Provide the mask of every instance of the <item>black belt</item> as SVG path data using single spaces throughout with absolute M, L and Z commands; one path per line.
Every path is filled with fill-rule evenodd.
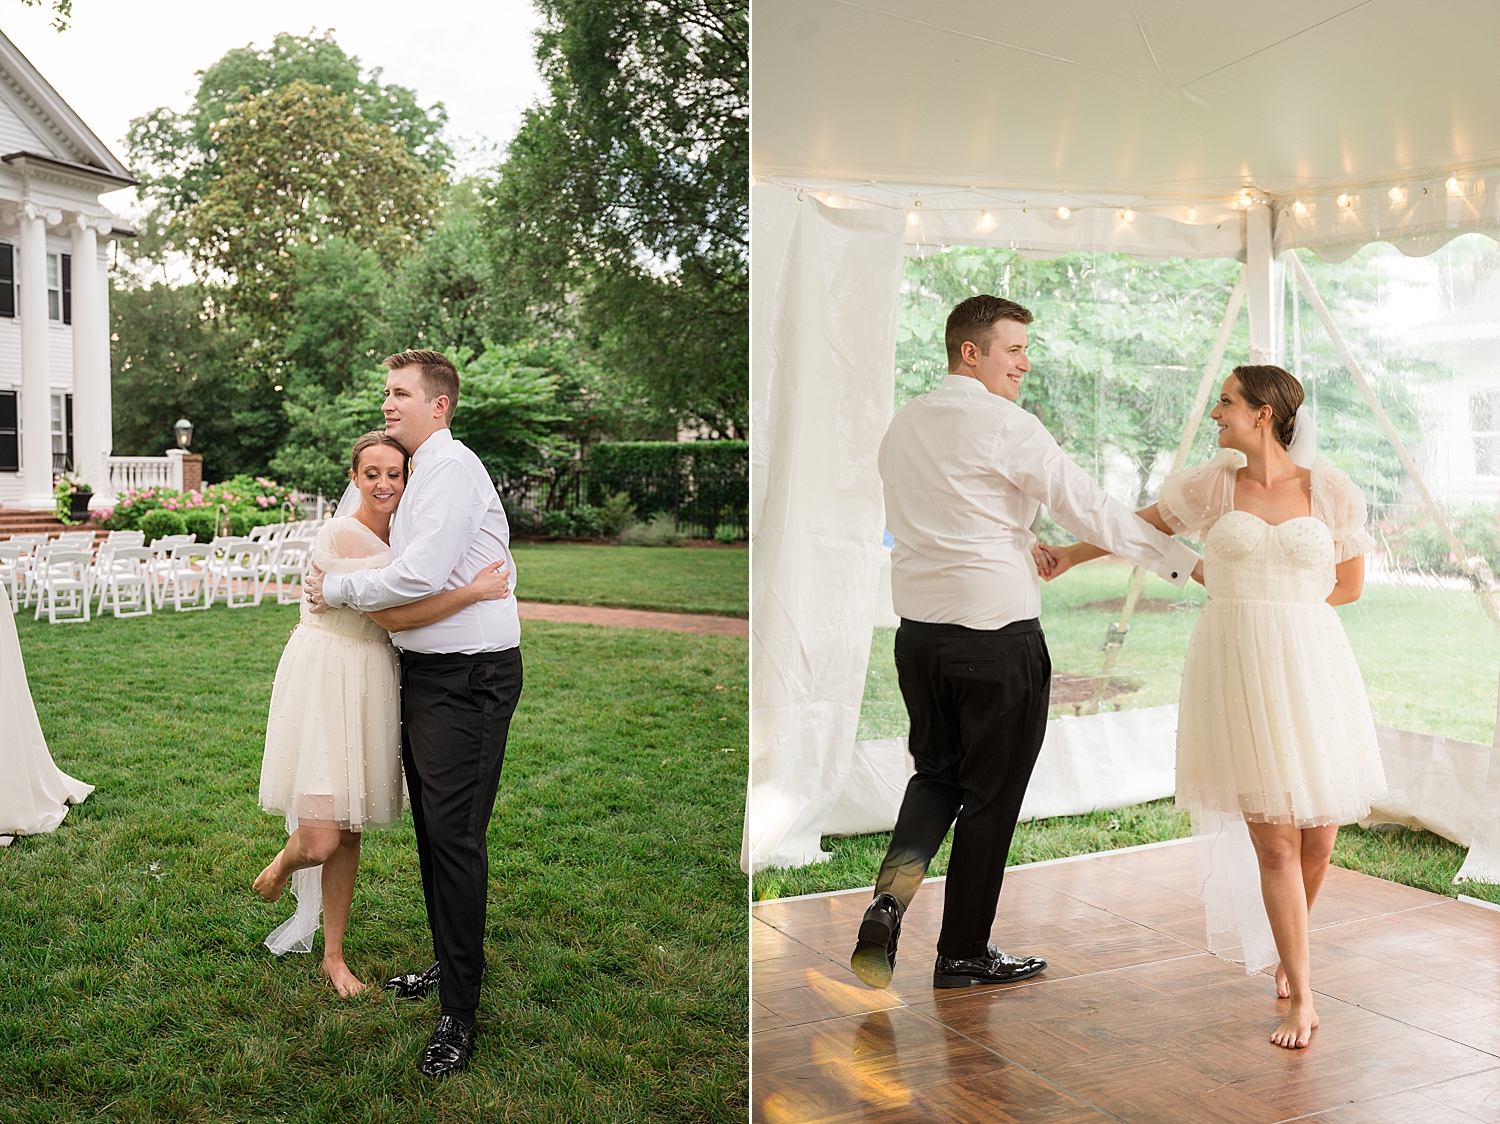
M 977 636 L 992 636 L 1036 632 L 1042 631 L 1038 617 L 1013 622 L 999 629 L 974 629 L 954 623 L 930 622 L 915 621 L 901 618 L 901 629 L 917 635 L 940 636 L 970 635 Z

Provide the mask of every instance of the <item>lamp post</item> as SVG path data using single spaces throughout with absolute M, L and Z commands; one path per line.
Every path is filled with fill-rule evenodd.
M 190 447 L 194 426 L 187 418 L 181 418 L 173 426 L 179 448 L 185 451 Z

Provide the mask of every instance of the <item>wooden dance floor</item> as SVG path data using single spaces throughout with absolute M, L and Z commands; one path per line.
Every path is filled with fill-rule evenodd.
M 1500 913 L 1334 867 L 1312 916 L 1313 968 L 1321 1025 L 1307 1049 L 1287 1052 L 1266 1041 L 1278 1021 L 1273 979 L 1204 952 L 1203 916 L 1195 891 L 1192 845 L 1187 842 L 1023 867 L 1008 872 L 992 939 L 1005 950 L 1047 958 L 1047 972 L 1018 984 L 938 991 L 930 985 L 941 906 L 941 882 L 925 886 L 906 915 L 892 990 L 867 989 L 848 970 L 848 957 L 869 892 L 755 904 L 752 916 L 752 1117 L 767 1124 L 933 1121 L 1182 1124 L 1300 1121 L 1334 1124 L 1500 1122 Z

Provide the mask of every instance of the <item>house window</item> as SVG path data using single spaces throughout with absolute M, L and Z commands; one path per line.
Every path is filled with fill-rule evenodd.
M 0 317 L 14 318 L 16 310 L 14 265 L 14 247 L 6 243 L 0 243 Z M 1 467 L 0 471 L 6 471 Z
M 61 276 L 58 255 L 49 253 L 46 258 L 48 315 L 51 320 L 62 320 L 61 287 Z
M 18 391 L 0 391 L 0 472 L 18 472 L 20 467 Z
M 1471 432 L 1475 461 L 1475 473 L 1480 476 L 1500 476 L 1500 387 L 1478 389 L 1470 397 Z

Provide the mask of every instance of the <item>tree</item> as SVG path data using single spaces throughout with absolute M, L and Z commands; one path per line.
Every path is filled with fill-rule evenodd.
M 270 48 L 241 47 L 230 51 L 203 72 L 192 107 L 184 114 L 163 106 L 132 121 L 126 139 L 132 169 L 142 184 L 141 194 L 162 210 L 169 227 L 205 195 L 209 185 L 223 174 L 220 139 L 215 136 L 231 105 L 251 96 L 268 94 L 300 80 L 342 96 L 362 121 L 386 127 L 403 142 L 409 153 L 433 172 L 445 172 L 453 154 L 441 135 L 448 119 L 441 102 L 422 109 L 413 90 L 394 84 L 381 84 L 379 67 L 363 75 L 359 58 L 347 55 L 337 44 L 330 29 L 319 36 L 276 35 Z
M 231 310 L 263 344 L 281 334 L 281 311 L 293 296 L 299 251 L 335 236 L 372 251 L 387 269 L 411 249 L 432 220 L 439 198 L 440 178 L 417 160 L 389 128 L 362 120 L 347 97 L 298 79 L 288 85 L 232 104 L 213 132 L 222 173 L 210 182 L 185 215 L 186 244 L 201 272 L 228 278 L 227 301 Z
M 52 26 L 58 32 L 67 31 L 71 24 L 73 0 L 21 0 L 24 5 L 30 7 L 43 7 L 48 9 L 53 13 Z
M 540 0 L 547 25 L 539 37 L 537 58 L 551 90 L 548 102 L 529 110 L 493 185 L 488 216 L 501 300 L 514 321 L 533 319 L 572 331 L 599 353 L 599 362 L 628 376 L 681 418 L 728 435 L 742 435 L 747 423 L 748 309 L 748 11 L 744 0 Z
M 185 416 L 195 424 L 193 448 L 204 456 L 205 479 L 220 480 L 240 473 L 261 474 L 288 428 L 279 399 L 250 390 L 241 377 L 245 342 L 229 324 L 213 293 L 196 284 L 173 288 L 156 286 L 115 289 L 111 295 L 114 437 L 114 451 L 120 455 L 158 456 L 176 444 L 173 423 Z

